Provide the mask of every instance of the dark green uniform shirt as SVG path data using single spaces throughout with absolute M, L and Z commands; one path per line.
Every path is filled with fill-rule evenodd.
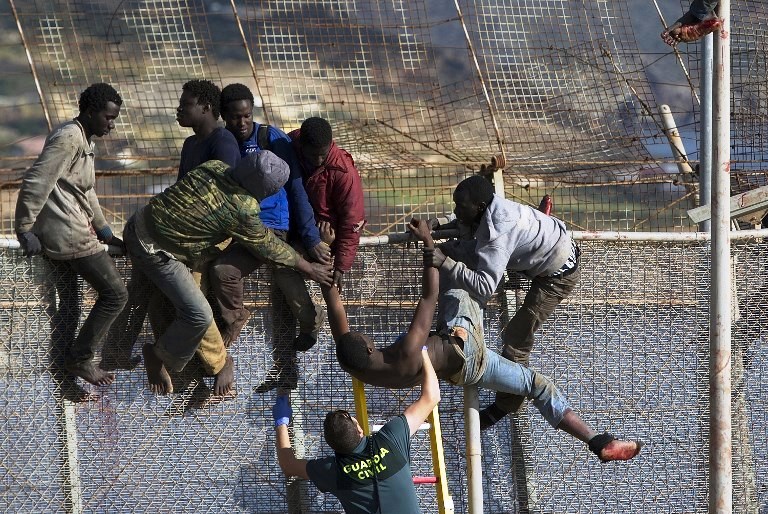
M 405 416 L 401 415 L 387 422 L 378 433 L 363 439 L 353 453 L 348 455 L 337 454 L 332 457 L 307 461 L 307 474 L 320 491 L 332 494 L 337 497 L 348 514 L 419 514 L 420 510 L 409 463 L 410 445 L 410 430 Z

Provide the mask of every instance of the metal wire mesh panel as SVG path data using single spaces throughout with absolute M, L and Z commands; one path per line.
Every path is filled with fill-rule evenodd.
M 114 136 L 96 142 L 101 195 L 111 221 L 118 226 L 151 194 L 168 186 L 177 167 L 180 144 L 190 132 L 179 128 L 174 118 L 182 84 L 192 78 L 208 78 L 220 85 L 245 82 L 257 96 L 256 117 L 289 131 L 311 114 L 330 119 L 338 143 L 351 152 L 363 176 L 370 235 L 404 227 L 403 219 L 412 211 L 444 212 L 450 208 L 450 193 L 456 179 L 478 171 L 494 157 L 502 157 L 507 193 L 535 205 L 545 192 L 554 195 L 559 214 L 575 228 L 587 230 L 692 229 L 684 211 L 698 202 L 695 177 L 681 175 L 661 148 L 668 147 L 657 110 L 664 90 L 674 90 L 672 107 L 694 164 L 698 157 L 698 44 L 679 47 L 689 77 L 672 76 L 680 66 L 672 50 L 639 52 L 651 32 L 658 45 L 661 23 L 649 28 L 655 2 L 565 2 L 561 0 L 422 2 L 387 1 L 285 0 L 216 2 L 211 0 L 9 1 L 0 4 L 0 25 L 4 29 L 0 47 L 9 71 L 0 81 L 8 95 L 0 104 L 5 127 L 0 133 L 0 217 L 4 234 L 11 234 L 15 198 L 22 173 L 33 161 L 49 128 L 76 115 L 77 94 L 94 81 L 113 83 L 125 100 Z M 764 184 L 765 44 L 765 1 L 732 5 L 734 190 Z
M 119 373 L 115 385 L 99 390 L 86 385 L 86 392 L 101 394 L 97 400 L 77 403 L 68 401 L 84 392 L 59 370 L 60 349 L 54 341 L 56 311 L 49 270 L 44 259 L 24 259 L 15 251 L 0 252 L 1 281 L 0 413 L 0 512 L 250 512 L 341 512 L 338 502 L 302 481 L 286 481 L 277 464 L 270 410 L 275 392 L 257 393 L 273 363 L 272 338 L 284 328 L 273 325 L 267 298 L 268 271 L 262 270 L 248 279 L 248 297 L 253 315 L 232 351 L 236 364 L 237 396 L 222 402 L 210 397 L 211 380 L 192 364 L 174 380 L 176 394 L 161 398 L 148 392 L 143 366 Z M 531 365 L 551 377 L 586 421 L 598 429 L 647 442 L 642 454 L 632 462 L 603 465 L 580 443 L 547 425 L 532 407 L 482 434 L 485 512 L 707 512 L 708 467 L 708 243 L 617 243 L 582 241 L 582 280 L 572 297 L 557 309 L 538 334 Z M 764 263 L 768 243 L 756 241 L 734 244 L 734 282 L 739 316 L 733 327 L 734 367 L 734 503 L 737 512 L 755 512 L 768 507 L 768 469 L 765 371 L 768 366 Z M 380 347 L 390 343 L 408 324 L 420 292 L 420 252 L 402 247 L 365 247 L 347 281 L 345 297 L 351 327 L 371 334 Z M 353 409 L 351 381 L 338 365 L 327 329 L 314 349 L 298 355 L 299 381 L 291 396 L 295 414 L 292 437 L 298 455 L 309 458 L 330 454 L 322 438 L 322 420 L 328 409 Z M 467 512 L 462 389 L 442 383 L 441 417 L 450 489 L 458 512 Z M 415 392 L 366 387 L 371 423 L 380 423 L 403 411 Z M 526 281 L 512 280 L 486 310 L 486 345 L 498 351 L 502 297 L 514 306 L 526 292 Z M 419 475 L 432 474 L 427 434 L 419 433 L 412 442 L 413 472 Z M 434 487 L 421 485 L 417 489 L 424 512 L 436 512 Z M 89 287 L 81 286 L 86 314 L 94 299 Z M 146 328 L 133 351 L 153 338 Z M 493 399 L 490 391 L 481 391 L 482 406 Z M 116 259 L 127 278 L 124 259 Z

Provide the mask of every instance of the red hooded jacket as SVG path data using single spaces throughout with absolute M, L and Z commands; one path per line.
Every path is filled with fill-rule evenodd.
M 361 178 L 350 154 L 332 142 L 329 152 L 323 165 L 314 169 L 309 169 L 301 157 L 300 130 L 298 129 L 289 133 L 300 162 L 305 189 L 315 213 L 316 221 L 329 221 L 335 231 L 336 238 L 332 246 L 335 268 L 344 272 L 349 271 L 352 267 L 359 243 L 360 238 L 365 222 L 364 201 Z

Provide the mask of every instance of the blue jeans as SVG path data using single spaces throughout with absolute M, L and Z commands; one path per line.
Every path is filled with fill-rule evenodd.
M 571 408 L 567 401 L 549 378 L 518 363 L 509 360 L 487 349 L 483 339 L 482 319 L 482 310 L 477 302 L 467 291 L 460 289 L 449 289 L 441 293 L 438 314 L 438 332 L 442 335 L 461 335 L 464 342 L 463 347 L 454 344 L 454 350 L 464 358 L 464 365 L 461 371 L 448 379 L 453 383 L 459 385 L 475 385 L 499 392 L 514 394 L 528 398 L 553 427 L 557 427 L 564 416 Z
M 718 1 L 708 0 L 693 0 L 689 10 L 691 14 L 700 20 L 702 20 L 712 14 L 718 5 Z
M 54 341 L 63 347 L 65 364 L 77 364 L 91 360 L 115 320 L 124 308 L 128 298 L 127 289 L 111 257 L 104 251 L 85 257 L 69 260 L 50 260 L 59 301 L 53 320 Z M 75 337 L 82 309 L 82 299 L 78 282 L 78 275 L 96 291 L 98 297 L 80 330 L 79 334 Z
M 497 392 L 508 393 L 528 398 L 552 427 L 557 428 L 564 416 L 571 408 L 563 394 L 548 377 L 522 365 L 504 358 L 492 351 L 486 351 L 487 360 L 486 370 L 477 385 Z
M 194 279 L 192 273 L 185 264 L 162 253 L 149 253 L 136 234 L 134 215 L 124 228 L 124 240 L 133 265 L 147 277 L 165 296 L 175 308 L 175 318 L 164 333 L 158 338 L 155 347 L 155 352 L 169 370 L 177 372 L 182 370 L 194 355 L 206 331 L 213 320 L 213 314 L 207 299 Z
M 530 355 L 534 342 L 535 333 L 553 312 L 560 303 L 572 293 L 579 281 L 580 271 L 578 267 L 566 274 L 552 277 L 537 277 L 532 279 L 530 287 L 525 297 L 523 304 L 504 328 L 501 337 L 504 344 L 500 356 L 528 367 Z M 520 395 L 510 395 L 501 391 L 496 397 L 495 402 L 498 407 L 506 412 L 516 412 L 522 405 L 525 399 Z

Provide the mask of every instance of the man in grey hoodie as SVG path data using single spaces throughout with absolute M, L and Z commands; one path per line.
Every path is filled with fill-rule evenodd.
M 454 213 L 459 223 L 476 227 L 473 239 L 461 239 L 441 244 L 434 254 L 432 265 L 442 271 L 458 288 L 466 290 L 484 307 L 503 279 L 505 271 L 519 272 L 531 280 L 531 285 L 523 304 L 502 331 L 503 348 L 501 356 L 528 367 L 535 332 L 554 310 L 575 288 L 579 275 L 578 262 L 579 250 L 561 221 L 531 207 L 522 205 L 495 195 L 493 185 L 484 177 L 477 175 L 466 179 L 457 186 L 453 196 L 455 206 Z M 524 397 L 498 392 L 494 403 L 481 411 L 481 429 L 487 429 L 509 413 L 516 411 L 523 405 Z
M 105 244 L 122 247 L 122 241 L 114 236 L 102 212 L 95 191 L 94 143 L 91 138 L 105 136 L 114 128 L 122 103 L 121 97 L 113 87 L 105 83 L 97 83 L 86 88 L 79 97 L 79 113 L 76 118 L 55 128 L 47 138 L 42 152 L 32 167 L 24 175 L 15 210 L 15 229 L 25 257 L 44 253 L 51 265 L 59 300 L 56 314 L 53 320 L 55 339 L 61 339 L 64 345 L 64 368 L 71 374 L 99 386 L 110 385 L 115 376 L 99 368 L 94 361 L 95 354 L 112 324 L 124 307 L 128 297 L 125 285 L 112 259 L 105 250 Z M 97 292 L 98 298 L 75 338 L 82 307 L 77 277 L 81 277 Z

